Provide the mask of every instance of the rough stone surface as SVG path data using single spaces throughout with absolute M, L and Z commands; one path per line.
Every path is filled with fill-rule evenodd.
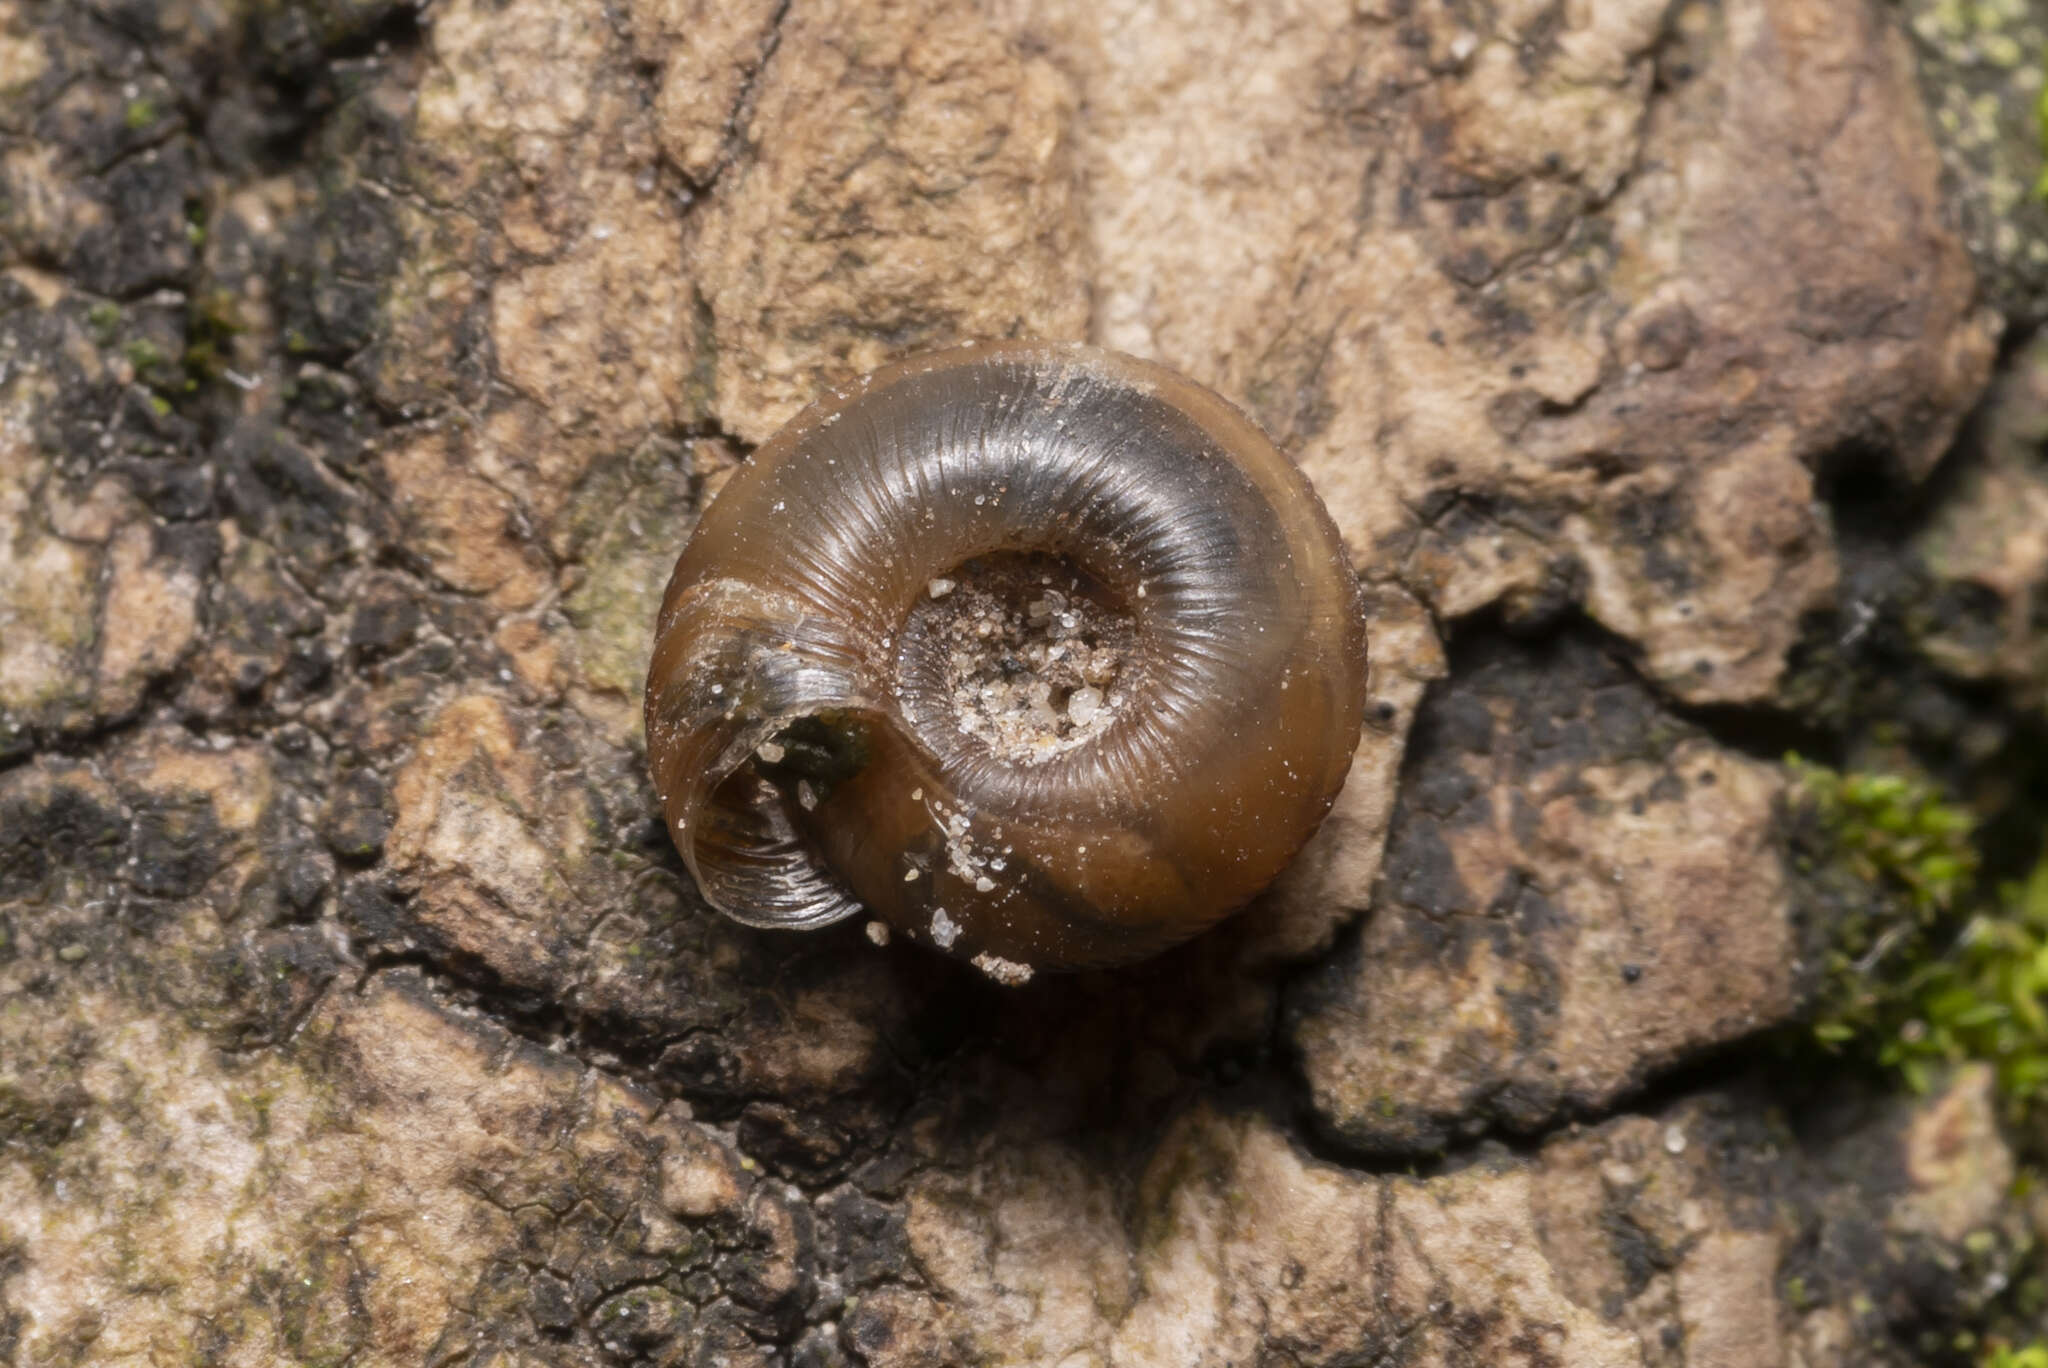
M 2019 691 L 2036 709 L 2048 706 L 2048 656 L 2039 628 L 2048 615 L 2048 471 L 2038 457 L 2039 446 L 2048 438 L 2048 353 L 2036 342 L 2020 354 L 2000 378 L 1985 419 L 1971 439 L 1982 455 L 1959 470 L 1954 491 L 1916 534 L 1917 549 L 1933 582 L 1930 600 L 1918 620 L 1923 650 L 1948 674 L 1970 681 L 1995 681 Z
M 746 440 L 761 441 L 830 383 L 851 380 L 894 356 L 970 337 L 1083 337 L 1090 328 L 1089 221 L 1080 199 L 1075 146 L 1077 90 L 1057 64 L 961 0 L 834 0 L 784 7 L 773 57 L 755 77 L 742 134 L 751 154 L 731 169 L 699 217 L 691 249 L 719 420 Z
M 137 369 L 161 355 L 149 334 L 167 335 L 174 322 L 160 307 L 137 319 L 126 352 L 107 355 L 92 340 L 98 323 L 86 300 L 55 279 L 19 273 L 0 283 L 0 335 L 17 401 L 0 420 L 0 614 L 0 755 L 22 749 L 32 734 L 81 732 L 134 714 L 146 690 L 176 667 L 194 642 L 202 584 L 220 550 L 213 529 L 193 523 L 182 507 L 160 516 L 108 453 L 148 463 L 176 449 L 179 432 L 152 430 L 169 421 L 133 393 Z M 143 430 L 113 434 L 91 413 L 97 412 L 147 420 Z M 131 320 L 111 307 L 97 315 L 110 331 Z M 93 456 L 83 461 L 70 441 L 80 441 Z M 83 406 L 60 417 L 57 407 Z
M 919 1333 L 1021 1364 L 1214 1365 L 1249 1362 L 1570 1365 L 1829 1365 L 1867 1362 L 1887 1319 L 1907 1320 L 1922 1261 L 1952 1247 L 1930 1225 L 1974 1231 L 1980 1250 L 2022 1238 L 2021 1219 L 2003 1199 L 2011 1165 L 1988 1109 L 1988 1077 L 1978 1071 L 1919 1109 L 1896 1108 L 1802 1146 L 1748 1098 L 1708 1094 L 1652 1115 L 1630 1116 L 1554 1140 L 1526 1161 L 1495 1157 L 1428 1179 L 1366 1176 L 1303 1156 L 1268 1119 L 1193 1108 L 1169 1124 L 1123 1186 L 1076 1146 L 1018 1134 L 961 1176 L 938 1171 L 912 1185 L 906 1229 L 913 1258 L 941 1300 L 920 1310 Z M 1851 1147 L 1874 1147 L 1888 1159 L 1868 1166 L 1869 1188 L 1842 1187 L 1829 1171 Z M 1966 1159 L 1928 1162 L 1917 1157 L 1929 1149 Z
M 1360 938 L 1305 980 L 1296 998 L 1293 1030 L 1319 1117 L 1345 1143 L 1384 1153 L 1436 1148 L 1462 1130 L 1539 1128 L 1563 1114 L 1597 1114 L 1660 1067 L 1782 1021 L 1794 1010 L 1800 970 L 1793 901 L 1777 835 L 1784 782 L 1776 769 L 1719 747 L 1659 710 L 1642 683 L 1594 646 L 1571 642 L 1547 650 L 1515 649 L 1466 662 L 1423 707 L 1393 823 L 1381 893 Z
M 2009 1163 L 1988 1108 L 1990 1079 L 1978 1070 L 1960 1075 L 1945 1093 L 1919 1106 L 1870 1115 L 1825 1117 L 1798 1136 L 1753 1097 L 1704 1095 L 1656 1115 L 1626 1117 L 1549 1143 L 1540 1154 L 1535 1222 L 1543 1249 L 1572 1299 L 1633 1332 L 1643 1365 L 1782 1365 L 1787 1368 L 1893 1360 L 1879 1346 L 1949 1297 L 1968 1298 L 1995 1284 L 2010 1242 L 2021 1237 L 2020 1218 L 1997 1193 L 2007 1190 Z M 1976 1231 L 1977 1261 L 1942 1242 L 1910 1213 L 1930 1208 Z M 1853 1167 L 1868 1175 L 1861 1191 L 1839 1187 L 1834 1176 Z M 1945 1165 L 1916 1160 L 1928 1148 L 1944 1148 L 1956 1161 Z
M 1952 6 L 1833 0 L 1318 5 L 1220 0 L 563 3 L 559 0 L 0 0 L 0 1361 L 43 1364 L 1296 1365 L 1900 1365 L 1971 1317 L 2012 1262 L 2011 1157 L 1979 1074 L 1913 1104 L 1791 1084 L 1758 1033 L 1797 1019 L 1824 919 L 1780 855 L 1778 727 L 1852 735 L 1880 705 L 1981 772 L 2038 711 L 2043 682 L 2037 357 L 2015 348 L 1987 415 L 1930 475 L 1986 379 L 2000 317 L 2030 318 L 2036 209 L 2014 202 L 2013 106 L 1956 105 L 1954 69 L 1988 81 L 2039 8 L 1956 34 Z M 677 547 L 747 449 L 821 389 L 926 345 L 1006 335 L 1086 338 L 1155 356 L 1219 387 L 1302 457 L 1368 583 L 1371 700 L 1351 779 L 1328 823 L 1279 885 L 1219 931 L 1150 965 L 1008 989 L 849 927 L 779 939 L 710 915 L 656 818 L 637 728 L 649 622 Z
M 1239 918 L 1247 929 L 1248 960 L 1298 960 L 1328 948 L 1339 930 L 1370 906 L 1376 890 L 1406 742 L 1427 686 L 1447 673 L 1447 663 L 1433 622 L 1419 600 L 1396 585 L 1368 585 L 1368 697 L 1365 726 L 1347 779 L 1324 823 L 1269 891 Z
M 1804 614 L 1827 603 L 1836 572 L 1812 478 L 1818 463 L 1891 459 L 1917 473 L 1931 466 L 1987 371 L 1998 322 L 1978 301 L 1964 246 L 1946 221 L 1937 156 L 1902 39 L 1874 6 L 1828 3 L 1500 6 L 1487 24 L 1454 7 L 1176 6 L 1026 6 L 1025 31 L 1072 57 L 1090 116 L 1081 127 L 1100 277 L 1093 334 L 1111 344 L 1164 357 L 1236 396 L 1301 455 L 1364 564 L 1394 564 L 1440 615 L 1458 617 L 1498 602 L 1519 613 L 1575 602 L 1641 648 L 1651 677 L 1691 702 L 1739 702 L 1769 695 Z

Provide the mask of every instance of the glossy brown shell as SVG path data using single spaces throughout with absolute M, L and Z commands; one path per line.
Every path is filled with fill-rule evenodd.
M 749 458 L 710 505 L 678 562 L 661 609 L 645 707 L 651 765 L 671 833 L 707 900 L 734 919 L 760 927 L 813 928 L 862 912 L 1012 980 L 1023 970 L 1100 966 L 1140 959 L 1204 930 L 1269 883 L 1319 823 L 1343 781 L 1359 733 L 1365 693 L 1365 645 L 1358 590 L 1337 532 L 1306 479 L 1241 413 L 1206 389 L 1154 364 L 1073 344 L 992 344 L 932 354 L 892 366 L 810 407 Z M 1062 557 L 1102 583 L 1135 627 L 1125 703 L 1097 736 L 1038 764 L 1011 763 L 913 697 L 906 621 L 932 581 L 979 557 L 1020 550 Z M 829 774 L 800 784 L 760 757 L 803 718 L 837 759 Z

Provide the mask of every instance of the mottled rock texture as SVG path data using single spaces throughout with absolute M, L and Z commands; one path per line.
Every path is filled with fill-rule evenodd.
M 1435 1148 L 1460 1130 L 1535 1129 L 1563 1114 L 1597 1115 L 1660 1068 L 1789 1017 L 1797 1007 L 1801 960 L 1780 844 L 1784 784 L 1774 768 L 1729 752 L 1659 710 L 1640 681 L 1592 647 L 1568 640 L 1545 648 L 1513 648 L 1459 660 L 1450 681 L 1427 701 L 1413 737 L 1416 758 L 1403 777 L 1378 898 L 1362 935 L 1301 982 L 1292 1029 L 1320 1117 L 1355 1147 L 1403 1152 Z
M 2025 1232 L 1982 1074 L 1910 1103 L 1791 1076 L 1766 1035 L 1799 1019 L 1838 903 L 1813 897 L 1787 837 L 1786 739 L 1851 752 L 1879 720 L 1971 781 L 2037 734 L 2048 689 L 2044 359 L 2014 346 L 1976 424 L 2003 327 L 2033 321 L 2044 275 L 2023 118 L 2042 6 L 1851 0 L 746 0 L 0 0 L 0 1361 L 25 1364 L 1310 1365 L 1836 1368 L 1922 1363 L 2006 1278 Z M 1220 388 L 1302 459 L 1348 539 L 1370 603 L 1372 692 L 1352 778 L 1324 831 L 1270 894 L 1222 930 L 1151 966 L 1009 990 L 851 927 L 782 939 L 709 915 L 669 846 L 645 778 L 638 708 L 653 608 L 692 519 L 751 448 L 823 388 L 922 347 L 1002 335 L 1082 338 L 1156 357 Z

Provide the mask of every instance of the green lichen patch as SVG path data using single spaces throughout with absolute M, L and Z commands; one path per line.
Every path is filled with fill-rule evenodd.
M 595 690 L 637 700 L 644 683 L 652 626 L 670 570 L 695 521 L 688 451 L 677 443 L 659 438 L 647 441 L 626 460 L 601 465 L 578 492 L 563 522 L 561 545 L 581 567 L 581 577 L 562 605 L 576 632 L 578 662 L 586 685 Z
M 1906 26 L 1916 42 L 1921 82 L 1944 158 L 1953 174 L 1971 246 L 2002 309 L 2038 318 L 2044 285 L 2048 285 L 2048 202 L 2041 197 L 2048 175 L 2043 163 L 2044 53 L 2048 53 L 2048 18 L 2039 6 L 2019 0 L 1904 0 Z

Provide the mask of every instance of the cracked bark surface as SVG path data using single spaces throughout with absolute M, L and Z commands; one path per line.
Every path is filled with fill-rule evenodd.
M 1834 911 L 1793 866 L 1775 734 L 1854 735 L 1884 717 L 1980 776 L 2041 716 L 2045 555 L 2033 530 L 2048 359 L 2016 347 L 1973 428 L 2004 320 L 2031 321 L 2034 211 L 2000 218 L 2003 143 L 1957 141 L 1932 71 L 1971 57 L 1924 6 L 1814 0 L 1314 4 L 919 0 L 438 0 L 0 0 L 0 1361 L 42 1364 L 327 1364 L 1909 1365 L 1990 1293 L 2026 1233 L 1984 1074 L 1964 1071 L 1918 1101 L 1789 1080 L 1762 1037 L 1800 1017 Z M 1244 404 L 1317 480 L 1370 588 L 1373 699 L 1351 779 L 1327 827 L 1271 894 L 1224 929 L 1151 966 L 1009 989 L 846 927 L 792 940 L 709 915 L 661 831 L 636 728 L 651 618 L 675 552 L 728 471 L 814 393 L 898 355 L 970 336 L 1081 337 L 1166 360 Z

